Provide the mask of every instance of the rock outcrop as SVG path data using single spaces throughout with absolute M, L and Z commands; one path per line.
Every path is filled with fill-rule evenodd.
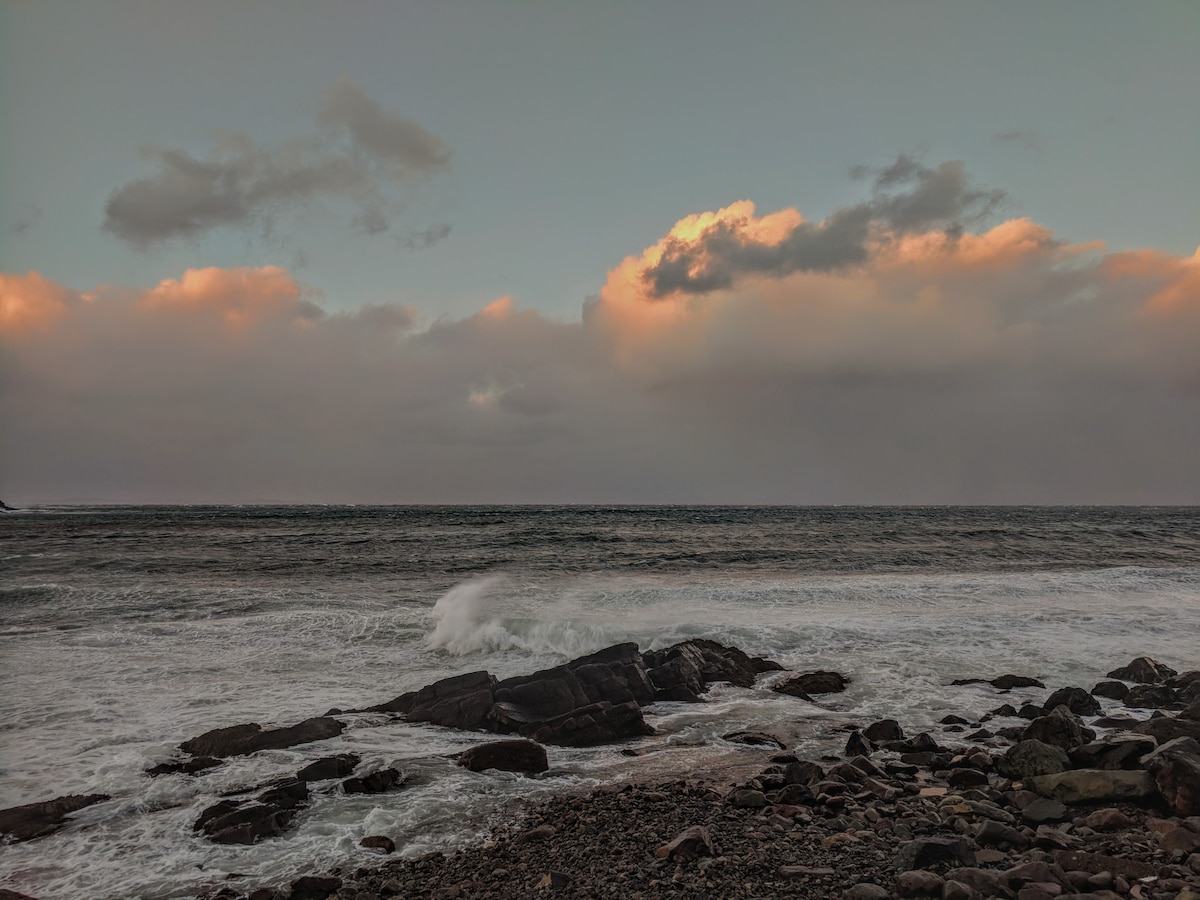
M 332 717 L 317 717 L 305 720 L 293 726 L 265 730 L 258 723 L 249 723 L 211 730 L 180 745 L 181 750 L 194 756 L 204 756 L 218 758 L 247 755 L 265 749 L 280 749 L 338 736 L 344 729 L 344 725 Z
M 110 799 L 109 795 L 92 794 L 88 795 L 68 795 L 45 801 L 0 810 L 0 836 L 9 836 L 18 842 L 44 836 L 64 826 L 69 815 L 94 804 Z
M 518 739 L 486 743 L 471 748 L 458 755 L 457 764 L 475 772 L 479 772 L 489 769 L 535 774 L 547 771 L 549 767 L 548 756 L 545 748 L 536 742 L 525 739 Z

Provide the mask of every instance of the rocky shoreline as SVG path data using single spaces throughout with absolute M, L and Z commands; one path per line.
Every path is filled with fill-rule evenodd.
M 728 771 L 695 772 L 565 796 L 514 811 L 486 842 L 459 851 L 336 871 L 244 893 L 231 884 L 203 895 L 214 900 L 320 900 L 324 898 L 661 897 L 945 898 L 1200 900 L 1200 671 L 1180 673 L 1143 656 L 1088 690 L 1070 685 L 1050 691 L 1036 679 L 1020 674 L 955 682 L 996 693 L 997 707 L 983 716 L 946 716 L 935 730 L 912 734 L 893 719 L 847 730 L 842 754 L 801 760 L 775 735 L 743 731 L 725 736 L 753 767 L 733 780 Z M 690 641 L 648 654 L 622 644 L 533 675 L 499 681 L 485 672 L 457 676 L 364 710 L 411 721 L 493 732 L 504 738 L 466 751 L 458 763 L 478 772 L 499 769 L 537 776 L 549 767 L 554 747 L 618 743 L 650 732 L 640 710 L 659 700 L 701 702 L 710 684 L 721 681 L 745 687 L 780 666 L 710 641 Z M 316 791 L 375 793 L 403 789 L 405 773 L 392 769 L 356 773 L 357 756 L 343 754 L 319 760 L 289 778 L 225 799 L 201 813 L 195 832 L 222 844 L 281 839 Z M 228 757 L 326 739 L 344 730 L 340 709 L 286 728 L 264 729 L 253 723 L 208 732 L 182 744 L 180 758 L 146 773 L 188 775 L 221 765 Z M 0 811 L 0 830 L 16 840 L 33 840 L 69 823 L 69 814 L 105 797 L 67 797 Z M 836 672 L 805 672 L 779 678 L 772 689 L 807 699 L 843 691 L 848 679 Z M 1150 717 L 1105 716 L 1097 697 L 1111 698 Z M 1047 690 L 1043 703 L 1004 704 L 1011 689 Z M 371 835 L 362 844 L 385 856 L 394 849 L 388 835 Z

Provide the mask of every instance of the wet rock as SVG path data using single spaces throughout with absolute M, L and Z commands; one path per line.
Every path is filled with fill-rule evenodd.
M 524 736 L 539 743 L 578 747 L 608 743 L 629 738 L 653 734 L 654 730 L 643 718 L 640 707 L 634 702 L 618 704 L 600 702 L 583 707 L 555 718 L 522 727 L 521 732 Z
M 1149 772 L 1118 770 L 1079 770 L 1033 777 L 1028 780 L 1028 785 L 1037 792 L 1069 804 L 1121 800 L 1136 800 L 1151 796 L 1157 791 L 1155 783 Z
M 1174 813 L 1179 816 L 1200 816 L 1200 742 L 1191 737 L 1182 737 L 1167 742 L 1143 758 L 1142 764 L 1152 776 L 1160 792 Z
M 457 764 L 475 772 L 479 772 L 489 769 L 534 774 L 547 771 L 549 767 L 547 751 L 541 744 L 525 739 L 517 739 L 487 743 L 470 748 L 459 755 Z
M 935 865 L 946 864 L 953 866 L 973 866 L 976 861 L 974 851 L 968 841 L 961 837 L 934 836 L 916 838 L 901 847 L 895 859 L 895 868 L 900 871 L 928 868 Z
M 204 833 L 212 842 L 226 844 L 252 844 L 264 838 L 277 836 L 287 829 L 297 812 L 307 804 L 309 797 L 307 785 L 302 781 L 290 780 L 273 786 L 264 791 L 253 801 L 227 799 L 205 809 L 193 826 L 193 830 Z
M 296 773 L 296 780 L 307 782 L 326 780 L 336 778 L 343 778 L 351 774 L 360 761 L 360 757 L 352 753 L 347 753 L 321 758 L 304 767 Z
M 1032 721 L 1022 732 L 1022 740 L 1036 740 L 1068 751 L 1095 738 L 1095 733 L 1084 728 L 1079 718 L 1064 705 L 1058 705 L 1048 714 Z
M 1161 745 L 1179 737 L 1189 737 L 1200 740 L 1200 720 L 1177 716 L 1164 715 L 1152 718 L 1132 726 L 1130 730 L 1137 733 L 1151 735 Z
M 1064 687 L 1052 693 L 1047 699 L 1043 706 L 1048 710 L 1052 710 L 1059 706 L 1066 706 L 1069 710 L 1077 715 L 1086 715 L 1090 716 L 1099 715 L 1102 709 L 1099 703 L 1091 693 L 1079 687 Z
M 1151 684 L 1161 683 L 1178 674 L 1175 670 L 1148 657 L 1138 657 L 1126 666 L 1119 668 L 1107 673 L 1107 677 L 1124 681 Z
M 146 774 L 152 777 L 168 774 L 178 774 L 193 775 L 224 764 L 224 760 L 207 756 L 203 756 L 185 760 L 159 764 L 146 770 Z
M 1026 739 L 1015 744 L 1007 750 L 999 766 L 1001 772 L 1011 778 L 1024 779 L 1039 775 L 1056 774 L 1071 769 L 1071 762 L 1066 752 L 1060 747 L 1035 739 Z
M 326 716 L 308 719 L 289 727 L 264 730 L 256 722 L 212 730 L 181 744 L 180 749 L 194 756 L 204 756 L 221 758 L 246 755 L 265 749 L 280 749 L 330 738 L 339 735 L 344 729 L 344 725 L 338 720 Z
M 100 802 L 111 799 L 108 795 L 92 794 L 88 795 L 68 795 L 41 802 L 0 810 L 0 835 L 8 836 L 17 841 L 29 840 L 47 835 L 64 826 L 70 814 Z
M 392 839 L 383 835 L 372 835 L 364 837 L 360 840 L 359 845 L 367 849 L 375 849 L 380 850 L 385 854 L 392 854 L 395 850 L 395 845 Z
M 849 679 L 837 672 L 821 670 L 809 672 L 791 676 L 780 681 L 772 687 L 773 691 L 807 699 L 809 695 L 814 694 L 842 692 L 849 683 Z
M 867 726 L 862 732 L 863 736 L 868 740 L 876 744 L 888 741 L 898 741 L 904 739 L 904 733 L 896 719 L 884 719 Z
M 1122 701 L 1124 706 L 1134 709 L 1155 709 L 1174 708 L 1181 705 L 1176 692 L 1166 685 L 1156 684 L 1154 685 L 1138 685 L 1130 689 Z
M 1038 679 L 1032 677 L 1010 674 L 1006 674 L 992 679 L 975 678 L 957 679 L 951 682 L 952 685 L 957 686 L 983 683 L 991 685 L 1001 690 L 1007 690 L 1030 687 L 1045 688 L 1045 684 Z
M 384 768 L 359 777 L 354 777 L 344 780 L 341 785 L 344 793 L 349 794 L 378 794 L 386 792 L 396 787 L 402 786 L 404 778 L 401 772 L 394 768 Z
M 1091 692 L 1095 696 L 1103 697 L 1116 700 L 1122 700 L 1129 691 L 1129 687 L 1125 684 L 1119 681 L 1103 681 L 1095 685 Z
M 871 741 L 865 738 L 860 730 L 855 730 L 847 740 L 845 748 L 845 754 L 849 756 L 869 756 L 875 749 Z
M 744 744 L 749 746 L 770 747 L 781 750 L 786 749 L 786 743 L 779 738 L 763 732 L 753 731 L 737 731 L 722 735 L 723 739 L 733 743 Z
M 693 859 L 703 856 L 715 856 L 716 852 L 710 831 L 706 826 L 696 826 L 690 827 L 675 837 L 671 842 L 658 848 L 655 852 L 655 856 L 660 858 L 684 860 Z

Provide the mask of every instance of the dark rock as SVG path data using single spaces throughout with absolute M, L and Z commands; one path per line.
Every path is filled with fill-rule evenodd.
M 1037 704 L 1025 703 L 1016 713 L 1017 717 L 1029 720 L 1033 720 L 1047 714 L 1047 708 L 1036 705 Z
M 1039 793 L 1069 804 L 1127 800 L 1139 800 L 1153 795 L 1156 790 L 1154 779 L 1145 771 L 1079 769 L 1055 774 L 1036 776 L 1028 780 L 1028 786 Z
M 1153 709 L 1174 708 L 1182 705 L 1175 691 L 1166 685 L 1160 684 L 1140 684 L 1128 690 L 1122 702 L 1124 706 L 1135 709 Z
M 1191 737 L 1180 737 L 1167 742 L 1150 753 L 1142 760 L 1142 764 L 1153 777 L 1160 792 L 1176 816 L 1200 816 L 1200 742 Z
M 368 849 L 377 849 L 382 851 L 386 854 L 392 854 L 395 850 L 395 845 L 392 839 L 383 835 L 372 835 L 364 837 L 360 840 L 359 845 Z
M 330 738 L 339 735 L 344 729 L 344 725 L 336 719 L 325 717 L 309 718 L 291 727 L 264 730 L 257 722 L 212 730 L 181 744 L 180 749 L 195 756 L 224 757 L 246 755 L 265 749 L 279 749 Z
M 292 882 L 289 900 L 326 900 L 338 891 L 343 886 L 340 878 L 333 876 L 304 876 Z
M 703 856 L 717 856 L 711 834 L 707 827 L 697 825 L 688 828 L 675 837 L 672 841 L 656 850 L 654 855 L 660 858 L 682 860 L 694 859 Z
M 826 773 L 820 765 L 809 761 L 799 761 L 786 765 L 784 772 L 785 785 L 807 785 L 814 784 L 824 779 Z
M 168 774 L 178 774 L 193 775 L 224 764 L 224 760 L 206 756 L 202 756 L 185 760 L 160 764 L 146 770 L 146 774 L 152 777 Z
M 971 724 L 969 720 L 953 714 L 950 714 L 939 720 L 939 724 L 948 725 L 960 725 L 965 726 Z
M 1046 823 L 1063 821 L 1067 816 L 1068 810 L 1064 804 L 1056 800 L 1048 798 L 1038 798 L 1027 805 L 1021 812 L 1021 820 L 1027 824 L 1034 826 Z
M 634 702 L 619 704 L 600 702 L 581 708 L 552 719 L 523 726 L 521 730 L 522 735 L 538 742 L 574 747 L 591 746 L 654 733 L 653 729 L 643 718 L 640 707 Z
M 306 782 L 317 781 L 346 777 L 351 774 L 360 761 L 360 757 L 352 753 L 345 753 L 319 759 L 298 771 L 295 779 Z
M 933 836 L 935 837 L 918 837 L 902 846 L 895 860 L 895 868 L 901 872 L 916 869 L 926 869 L 936 865 L 945 864 L 952 866 L 973 866 L 976 861 L 975 854 L 968 841 L 961 837 Z
M 1033 677 L 1009 674 L 1005 674 L 993 679 L 974 678 L 962 679 L 957 679 L 951 682 L 952 685 L 957 686 L 983 683 L 991 685 L 1001 690 L 1030 687 L 1045 688 L 1045 683 Z
M 885 741 L 883 745 L 888 750 L 902 754 L 926 752 L 936 752 L 942 749 L 928 732 L 920 732 L 911 739 L 893 740 Z
M 884 719 L 867 726 L 862 733 L 865 738 L 874 743 L 881 743 L 887 741 L 896 741 L 904 739 L 904 734 L 898 722 L 893 719 Z
M 1022 731 L 1022 740 L 1037 740 L 1068 751 L 1096 737 L 1094 733 L 1084 728 L 1080 719 L 1063 704 L 1052 709 L 1050 713 L 1034 720 Z
M 990 716 L 1010 717 L 1016 717 L 1018 713 L 1018 710 L 1010 704 L 1005 703 L 990 712 Z
M 895 892 L 902 898 L 933 897 L 940 897 L 944 879 L 936 873 L 923 870 L 914 870 L 905 872 L 897 876 L 895 884 Z
M 263 838 L 277 836 L 287 828 L 300 808 L 307 805 L 309 794 L 306 783 L 296 780 L 289 780 L 268 788 L 253 801 L 227 799 L 205 809 L 193 826 L 193 830 L 200 831 L 216 843 L 229 844 L 252 844 Z
M 985 846 L 1006 846 L 1023 849 L 1029 846 L 1030 841 L 1026 836 L 1016 829 L 1003 823 L 989 819 L 981 823 L 975 834 L 975 839 L 978 844 Z
M 295 809 L 307 804 L 309 797 L 309 791 L 306 783 L 298 780 L 289 780 L 269 788 L 259 795 L 258 802 L 275 807 L 287 809 Z
M 1149 684 L 1161 683 L 1178 674 L 1175 670 L 1148 657 L 1138 657 L 1126 666 L 1119 668 L 1107 673 L 1107 677 L 1125 681 Z
M 1137 733 L 1150 735 L 1156 739 L 1160 745 L 1180 737 L 1190 737 L 1200 740 L 1200 720 L 1182 717 L 1162 716 L 1156 718 L 1152 718 L 1133 726 L 1131 730 Z
M 794 675 L 782 680 L 772 687 L 774 691 L 800 697 L 806 699 L 812 694 L 843 692 L 850 680 L 837 672 L 821 670 Z
M 1134 824 L 1130 818 L 1118 809 L 1110 807 L 1094 811 L 1084 818 L 1084 825 L 1098 832 L 1110 832 L 1128 829 Z
M 1035 775 L 1053 775 L 1070 769 L 1070 761 L 1065 750 L 1057 746 L 1034 739 L 1027 739 L 1013 745 L 1005 752 L 1001 766 L 1001 773 L 1011 778 L 1024 780 Z
M 478 773 L 488 769 L 534 774 L 547 771 L 549 766 L 546 748 L 535 742 L 524 739 L 517 739 L 482 744 L 471 748 L 460 754 L 457 761 L 458 765 Z
M 28 895 L 19 893 L 15 891 L 4 888 L 0 888 L 0 900 L 36 900 L 36 898 L 31 897 Z
M 758 790 L 746 788 L 742 788 L 734 791 L 731 797 L 731 801 L 734 806 L 746 808 L 758 808 L 767 806 L 768 802 L 764 793 Z
M 756 731 L 738 731 L 723 735 L 722 738 L 727 741 L 752 746 L 766 746 L 781 750 L 786 749 L 786 744 L 776 736 Z
M 41 802 L 0 810 L 0 835 L 10 836 L 17 841 L 29 840 L 47 835 L 64 826 L 68 815 L 94 804 L 111 799 L 108 795 L 93 794 L 89 795 L 68 795 Z
M 1067 872 L 1078 871 L 1093 873 L 1107 872 L 1129 878 L 1143 878 L 1154 874 L 1153 866 L 1145 862 L 1127 857 L 1117 857 L 1096 853 L 1077 851 L 1057 851 L 1052 854 L 1057 865 Z
M 955 768 L 950 771 L 946 778 L 946 783 L 950 786 L 956 788 L 963 788 L 984 786 L 988 784 L 988 777 L 985 772 L 970 768 Z
M 342 788 L 345 794 L 379 794 L 403 785 L 404 778 L 401 772 L 394 768 L 384 768 L 363 776 L 353 777 L 342 781 Z
M 1098 696 L 1118 700 L 1124 699 L 1129 690 L 1127 685 L 1119 681 L 1103 681 L 1095 685 L 1091 692 L 1094 696 Z
M 1069 754 L 1074 767 L 1079 768 L 1108 769 L 1133 769 L 1140 768 L 1140 758 L 1154 749 L 1158 744 L 1152 736 L 1129 732 L 1116 732 L 1098 740 L 1087 743 L 1072 749 Z
M 1066 706 L 1069 710 L 1077 715 L 1099 715 L 1102 710 L 1100 704 L 1090 692 L 1078 687 L 1064 687 L 1052 693 L 1044 703 L 1044 709 L 1052 710 L 1061 705 Z
M 845 754 L 848 756 L 869 756 L 875 749 L 873 743 L 865 738 L 860 730 L 854 730 L 848 739 L 845 748 Z
M 861 882 L 854 885 L 842 893 L 841 900 L 888 900 L 890 894 L 885 888 L 870 882 Z

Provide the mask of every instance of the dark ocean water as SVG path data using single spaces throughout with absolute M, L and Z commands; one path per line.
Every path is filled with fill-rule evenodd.
M 375 703 L 444 676 L 484 667 L 502 676 L 526 672 L 626 639 L 647 648 L 702 634 L 799 668 L 837 668 L 855 677 L 851 689 L 826 708 L 807 707 L 767 690 L 717 689 L 702 708 L 666 703 L 650 712 L 664 742 L 704 747 L 653 756 L 690 766 L 731 749 L 718 735 L 738 727 L 776 730 L 804 753 L 829 749 L 831 726 L 887 714 L 917 728 L 974 704 L 978 713 L 996 704 L 983 689 L 950 688 L 952 678 L 1019 671 L 1085 687 L 1135 655 L 1150 654 L 1181 669 L 1200 667 L 1200 508 L 323 507 L 90 507 L 39 509 L 0 514 L 0 807 L 76 792 L 113 795 L 52 838 L 7 848 L 0 859 L 0 884 L 37 895 L 70 898 L 183 896 L 236 870 L 264 883 L 340 863 L 370 864 L 356 840 L 367 833 L 388 833 L 406 854 L 475 839 L 508 800 L 628 776 L 631 763 L 612 748 L 554 752 L 557 778 L 533 782 L 460 773 L 442 757 L 480 739 L 434 728 L 353 720 L 343 737 L 324 745 L 255 755 L 203 777 L 147 779 L 142 770 L 171 756 L 180 741 L 209 728 L 249 721 L 283 725 L 327 710 Z M 223 789 L 272 779 L 319 755 L 348 750 L 361 754 L 368 765 L 396 764 L 419 775 L 418 786 L 382 800 L 323 796 L 289 837 L 248 848 L 214 847 L 191 835 L 190 822 Z

